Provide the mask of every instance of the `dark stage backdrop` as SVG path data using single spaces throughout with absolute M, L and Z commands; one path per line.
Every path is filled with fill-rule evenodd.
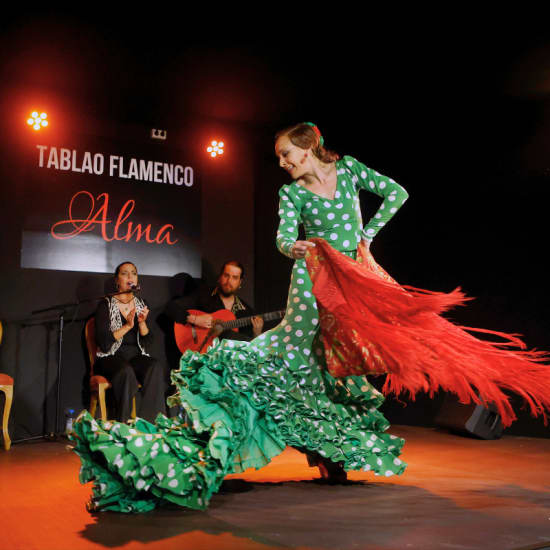
M 63 147 L 37 137 L 36 143 L 30 143 L 25 156 L 26 173 L 22 182 L 25 206 L 21 250 L 21 267 L 82 272 L 112 272 L 122 257 L 137 263 L 141 274 L 167 276 L 184 271 L 196 277 L 201 276 L 200 253 L 200 182 L 192 159 L 182 151 L 159 146 L 153 142 L 123 142 L 76 135 Z
M 66 408 L 80 410 L 88 404 L 87 382 L 89 369 L 83 334 L 84 322 L 93 314 L 97 301 L 89 299 L 103 295 L 111 286 L 113 268 L 126 259 L 136 264 L 140 275 L 141 294 L 151 305 L 150 321 L 155 335 L 152 354 L 165 363 L 167 378 L 170 368 L 177 367 L 179 356 L 173 344 L 172 327 L 163 313 L 168 301 L 183 291 L 177 273 L 186 273 L 213 284 L 220 266 L 226 259 L 239 259 L 248 271 L 242 294 L 247 301 L 254 303 L 254 235 L 252 161 L 249 151 L 250 136 L 242 129 L 201 120 L 186 123 L 181 131 L 169 131 L 165 143 L 150 139 L 150 128 L 90 122 L 93 132 L 66 132 L 62 135 L 27 133 L 5 146 L 2 151 L 0 198 L 1 225 L 0 318 L 4 325 L 4 340 L 0 349 L 0 370 L 15 378 L 15 395 L 11 426 L 13 440 L 54 431 L 61 313 L 64 321 L 60 386 L 60 420 L 57 429 L 62 428 Z M 206 155 L 206 143 L 215 136 L 226 139 L 226 157 L 215 162 Z M 65 306 L 38 315 L 32 312 L 61 304 Z
M 408 190 L 410 199 L 372 243 L 372 251 L 378 262 L 401 283 L 438 291 L 450 291 L 459 286 L 474 299 L 465 306 L 447 314 L 459 324 L 522 334 L 529 347 L 550 350 L 550 295 L 547 289 L 546 251 L 547 219 L 546 210 L 550 195 L 547 176 L 542 170 L 532 171 L 532 158 L 527 162 L 520 138 L 514 133 L 518 126 L 509 126 L 509 120 L 524 120 L 534 106 L 491 97 L 491 104 L 480 104 L 469 112 L 456 112 L 453 119 L 438 121 L 429 119 L 415 120 L 421 114 L 398 112 L 388 119 L 388 113 L 369 111 L 368 120 L 352 134 L 353 126 L 337 117 L 315 120 L 324 133 L 327 146 L 342 154 L 350 154 L 380 172 L 393 178 Z M 278 167 L 273 154 L 272 137 L 279 128 L 271 128 L 258 143 L 258 173 L 256 179 L 256 304 L 259 309 L 268 310 L 279 308 L 285 303 L 292 261 L 278 253 L 274 245 L 277 222 L 278 188 L 288 182 L 288 176 Z M 387 398 L 382 410 L 391 423 L 431 426 L 446 396 L 441 392 L 433 396 L 420 394 L 414 402 L 404 396 Z M 533 419 L 518 398 L 511 396 L 518 419 L 505 433 L 550 438 L 550 430 L 540 418 Z M 365 221 L 378 209 L 380 199 L 371 193 L 362 192 L 361 203 Z M 297 120 L 308 120 L 313 117 L 308 109 Z M 372 380 L 379 389 L 383 383 L 383 376 Z M 477 124 L 479 135 L 473 134 L 470 129 Z M 261 293 L 261 287 L 270 289 L 269 293 Z

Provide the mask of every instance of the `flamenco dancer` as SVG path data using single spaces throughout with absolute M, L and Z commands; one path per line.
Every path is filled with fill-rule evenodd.
M 339 156 L 325 149 L 322 136 L 314 124 L 302 123 L 278 133 L 274 149 L 281 165 L 294 180 L 281 188 L 277 245 L 281 252 L 297 260 L 293 268 L 285 318 L 278 326 L 247 343 L 228 340 L 213 345 L 204 355 L 187 351 L 171 378 L 179 391 L 168 402 L 184 406 L 187 418 L 168 419 L 160 414 L 154 425 L 141 419 L 129 424 L 96 421 L 84 411 L 75 426 L 76 451 L 82 459 L 81 482 L 94 481 L 90 510 L 146 511 L 169 502 L 196 509 L 204 509 L 226 474 L 264 466 L 288 445 L 304 450 L 328 481 L 343 481 L 347 470 L 363 470 L 386 476 L 403 473 L 405 465 L 399 457 L 405 440 L 385 433 L 388 423 L 378 409 L 384 398 L 364 377 L 369 373 L 388 373 L 384 391 L 415 393 L 443 389 L 456 392 L 462 400 L 495 402 L 506 426 L 515 418 L 503 390 L 510 389 L 525 397 L 534 415 L 550 410 L 549 392 L 550 368 L 543 363 L 544 353 L 510 349 L 525 346 L 514 336 L 481 330 L 503 338 L 499 345 L 472 337 L 472 329 L 455 326 L 439 314 L 466 299 L 458 292 L 446 294 L 399 286 L 374 260 L 369 252 L 369 243 L 404 203 L 408 195 L 402 187 L 352 158 Z M 382 205 L 363 228 L 358 196 L 360 189 L 382 196 Z M 298 224 L 303 224 L 307 241 L 298 240 Z

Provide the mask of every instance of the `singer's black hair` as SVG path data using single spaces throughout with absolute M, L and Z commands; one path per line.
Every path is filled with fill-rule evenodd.
M 137 268 L 135 264 L 133 262 L 129 261 L 123 261 L 125 262 L 121 262 L 116 268 L 114 274 L 115 279 L 119 274 L 120 269 L 123 265 L 128 264 L 132 265 L 136 270 L 137 273 Z

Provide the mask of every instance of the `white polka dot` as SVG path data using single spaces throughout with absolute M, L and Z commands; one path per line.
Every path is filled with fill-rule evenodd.
M 321 225 L 322 222 L 320 221 L 322 220 L 316 219 L 314 221 L 315 226 L 316 225 Z
M 342 209 L 343 208 L 343 204 L 341 203 L 337 203 L 335 207 L 338 209 Z
M 398 458 L 395 458 L 393 462 L 395 465 L 399 465 L 403 462 Z
M 309 208 L 310 208 L 312 204 L 313 203 L 309 202 L 307 204 L 306 202 L 306 207 Z
M 145 480 L 141 479 L 139 479 L 136 484 L 136 488 L 140 490 L 144 488 L 146 484 Z
M 378 225 L 378 227 L 381 227 L 385 226 L 385 222 L 379 222 Z
M 287 325 L 284 330 L 286 331 L 284 332 L 288 332 L 287 333 L 291 331 L 292 329 L 291 325 Z
M 290 340 L 290 336 L 286 335 L 288 336 L 286 336 L 283 338 L 283 342 L 285 342 L 285 343 L 289 341 Z
M 332 233 L 330 236 L 331 240 L 336 240 L 338 237 L 337 233 Z
M 344 225 L 345 230 L 349 231 L 350 230 L 352 229 L 352 225 L 348 223 Z
M 367 172 L 363 170 L 361 173 L 361 177 L 364 179 L 368 178 L 367 177 Z
M 169 470 L 167 474 L 167 477 L 171 478 L 175 477 L 176 473 L 176 471 L 174 470 Z
M 396 200 L 394 199 L 397 198 L 393 195 L 390 195 L 388 198 L 388 200 L 392 202 Z
M 385 473 L 385 476 L 388 477 L 392 476 L 393 474 L 394 473 L 389 470 L 388 469 Z
M 298 293 L 298 289 L 296 288 L 295 287 L 292 291 L 292 294 L 296 295 Z
M 141 438 L 137 438 L 135 441 L 135 445 L 136 447 L 140 447 L 143 446 L 143 440 Z
M 307 310 L 307 306 L 305 304 L 301 304 L 299 307 L 299 309 L 303 311 Z
M 373 229 L 368 229 L 367 231 L 367 235 L 370 236 L 374 235 L 375 234 L 375 230 Z
M 312 213 L 316 215 L 318 213 L 318 209 L 314 208 L 313 210 L 312 208 Z
M 374 181 L 371 180 L 369 183 L 370 188 L 374 189 L 375 188 L 375 184 Z
M 363 468 L 364 471 L 369 471 L 371 468 L 372 467 L 368 464 L 366 464 Z
M 288 358 L 293 359 L 295 358 L 295 355 L 291 353 L 288 353 Z
M 384 189 L 386 187 L 386 183 L 385 181 L 381 181 L 379 185 L 380 189 Z
M 380 219 L 382 216 L 382 214 L 378 213 L 375 215 L 375 218 Z
M 303 336 L 303 332 L 301 330 L 297 330 L 295 334 L 297 335 L 295 336 L 301 337 Z
M 304 296 L 308 298 L 311 297 L 311 293 L 309 291 L 305 291 L 303 294 Z
M 298 315 L 295 317 L 295 321 L 298 322 L 302 321 L 302 317 L 301 315 Z
M 318 319 L 317 318 L 313 318 L 312 320 L 312 324 L 315 325 L 319 324 L 318 323 Z M 308 351 L 310 350 L 304 350 L 304 352 Z
M 343 243 L 343 244 L 344 247 L 348 247 L 350 243 L 350 241 L 349 240 L 345 240 Z
M 324 205 L 326 208 L 330 208 L 331 206 L 330 202 L 326 201 L 325 200 Z
M 309 349 L 306 349 L 303 351 L 304 355 L 309 356 L 311 352 Z
M 304 282 L 304 280 L 302 279 L 298 279 L 297 282 L 299 284 L 303 284 Z
M 350 215 L 349 217 L 349 214 L 345 213 L 347 214 L 344 214 L 342 215 L 342 219 L 345 220 L 349 219 Z
M 278 336 L 276 335 L 272 335 L 271 337 L 271 341 L 274 341 L 278 339 Z
M 391 213 L 393 213 L 397 212 L 397 208 L 396 207 L 392 207 L 390 210 Z
M 341 195 L 339 191 L 336 191 L 334 196 L 335 198 L 339 198 Z
M 173 479 L 167 484 L 171 487 L 174 488 L 178 486 L 178 481 L 177 479 Z
M 366 445 L 369 447 L 371 447 L 375 444 L 371 441 L 369 439 L 366 443 Z
M 377 464 L 380 466 L 382 465 L 382 461 L 379 457 L 377 460 Z
M 333 213 L 329 213 L 327 216 L 328 219 L 331 220 L 335 218 L 335 214 Z
M 353 165 L 354 164 L 350 161 L 346 161 L 346 163 L 348 167 L 352 167 Z
M 183 446 L 182 449 L 183 451 L 187 453 L 191 453 L 191 448 L 187 446 Z

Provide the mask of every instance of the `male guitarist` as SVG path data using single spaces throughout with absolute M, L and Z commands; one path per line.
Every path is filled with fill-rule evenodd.
M 166 313 L 174 322 L 183 324 L 187 323 L 202 328 L 211 328 L 213 324 L 213 318 L 210 314 L 222 309 L 230 310 L 237 319 L 244 317 L 249 317 L 255 313 L 252 308 L 237 295 L 242 283 L 244 275 L 244 268 L 240 262 L 232 260 L 223 264 L 215 289 L 200 289 L 191 295 L 171 300 L 166 309 Z M 220 339 L 227 338 L 235 340 L 249 340 L 261 334 L 264 322 L 261 316 L 253 316 L 252 321 L 252 329 L 241 328 L 239 333 L 227 328 L 217 337 Z M 204 314 L 190 314 L 188 310 L 199 310 Z

